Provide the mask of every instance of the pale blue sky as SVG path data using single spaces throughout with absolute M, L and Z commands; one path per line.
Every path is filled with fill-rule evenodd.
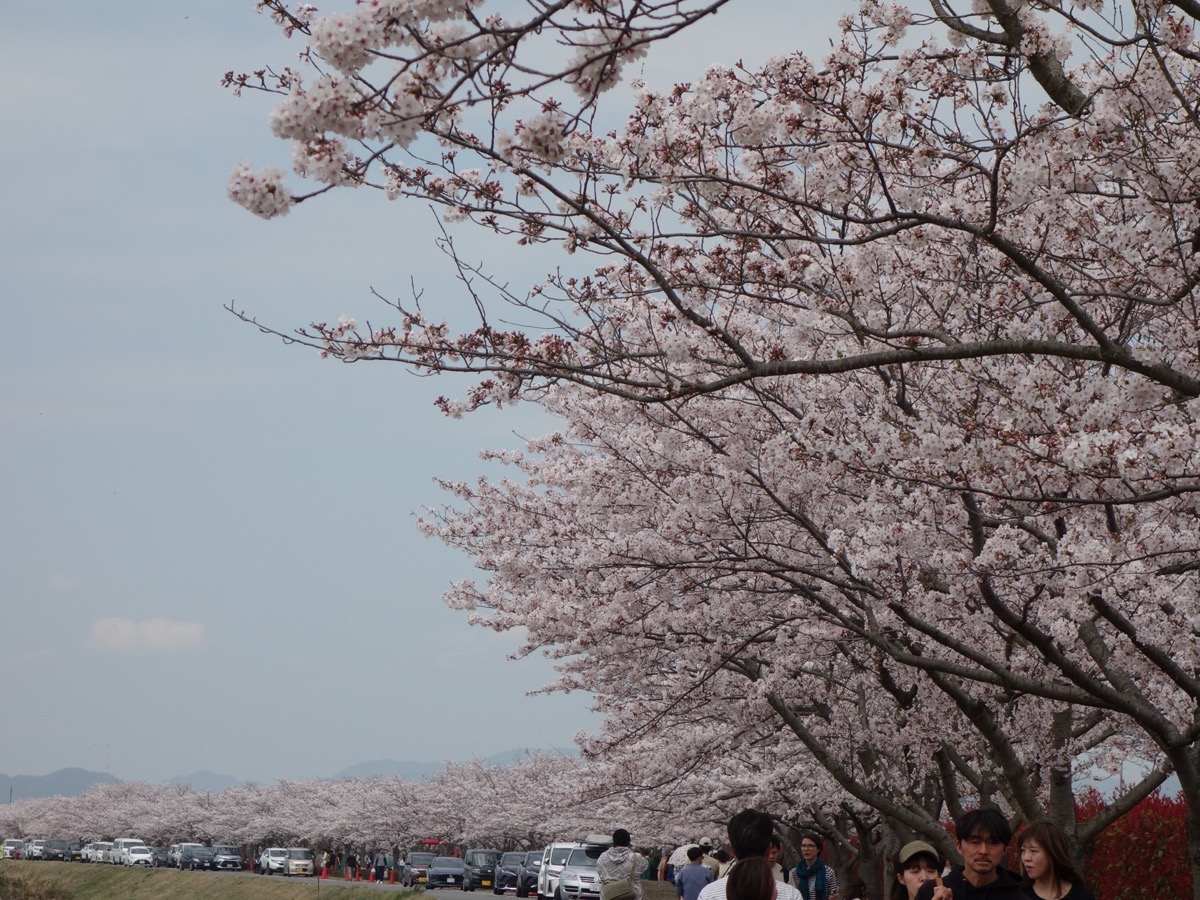
M 235 99 L 218 85 L 223 71 L 290 62 L 295 51 L 248 0 L 73 2 L 9 5 L 0 34 L 0 302 L 6 315 L 0 343 L 0 671 L 5 727 L 0 730 L 0 773 L 37 775 L 70 765 L 110 772 L 120 778 L 159 780 L 204 769 L 252 780 L 322 776 L 367 759 L 467 759 L 513 748 L 568 747 L 577 729 L 597 727 L 585 695 L 524 697 L 554 675 L 547 660 L 506 661 L 519 639 L 473 628 L 439 601 L 450 581 L 473 575 L 468 561 L 415 532 L 414 512 L 442 502 L 433 477 L 471 477 L 482 470 L 478 449 L 512 446 L 553 426 L 533 409 L 447 421 L 431 404 L 454 385 L 410 377 L 394 366 L 323 363 L 312 351 L 284 346 L 235 321 L 221 306 L 230 300 L 281 328 L 347 315 L 376 319 L 383 311 L 368 289 L 404 295 L 413 277 L 434 300 L 454 286 L 433 248 L 433 217 L 423 205 L 387 204 L 377 195 L 345 193 L 302 206 L 280 221 L 262 222 L 225 199 L 225 180 L 235 162 L 287 166 L 288 148 L 268 134 L 266 97 Z M 760 37 L 738 47 L 736 33 L 754 34 L 774 4 L 732 7 L 690 46 L 688 62 L 758 56 L 771 47 Z M 811 6 L 793 29 L 773 19 L 769 40 L 813 40 L 828 31 L 841 2 Z

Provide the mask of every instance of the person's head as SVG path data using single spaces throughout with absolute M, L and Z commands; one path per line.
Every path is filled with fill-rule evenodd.
M 739 855 L 738 862 L 730 871 L 726 885 L 726 900 L 777 900 L 776 880 L 772 866 L 762 855 L 743 858 Z
M 754 857 L 764 857 L 768 851 L 773 831 L 773 824 L 770 816 L 763 812 L 747 808 L 730 819 L 727 828 L 731 852 L 738 861 Z
M 944 860 L 933 846 L 923 841 L 912 841 L 902 847 L 894 856 L 892 862 L 892 871 L 896 874 L 889 900 L 915 900 L 917 892 L 922 884 L 937 877 L 944 868 Z
M 631 836 L 629 831 L 623 828 L 618 828 L 613 832 L 612 839 L 613 846 L 618 847 L 631 847 Z
M 704 849 L 700 846 L 695 846 L 687 849 L 687 857 L 689 861 L 694 863 L 702 860 L 705 854 Z
M 723 864 L 729 862 L 730 858 L 729 852 L 723 848 L 713 851 L 713 856 L 718 862 Z
M 1069 844 L 1065 832 L 1057 823 L 1047 820 L 1033 823 L 1021 831 L 1018 840 L 1022 868 L 1028 884 L 1041 880 L 1049 882 L 1055 893 L 1061 893 L 1064 885 L 1080 883 L 1081 879 L 1071 859 Z
M 801 855 L 806 865 L 812 865 L 821 854 L 822 846 L 822 839 L 817 835 L 810 833 L 806 833 L 801 836 L 800 847 Z
M 1012 831 L 1005 817 L 996 808 L 978 808 L 965 813 L 956 820 L 955 827 L 958 848 L 964 859 L 964 875 L 975 887 L 990 883 L 999 877 L 998 870 L 1003 860 L 1006 849 L 1012 838 Z
M 782 855 L 782 840 L 778 834 L 772 834 L 768 847 L 768 851 L 765 857 L 769 863 L 776 864 Z

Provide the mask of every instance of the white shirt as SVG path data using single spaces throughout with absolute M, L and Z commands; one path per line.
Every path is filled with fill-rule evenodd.
M 704 887 L 698 896 L 698 900 L 726 900 L 726 887 L 728 879 L 728 874 Z M 799 890 L 786 882 L 776 882 L 777 900 L 803 900 L 803 896 Z

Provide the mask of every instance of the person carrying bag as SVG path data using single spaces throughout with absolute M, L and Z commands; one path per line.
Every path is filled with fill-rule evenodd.
M 645 867 L 645 859 L 631 849 L 631 835 L 626 829 L 618 828 L 613 833 L 612 846 L 601 854 L 597 862 L 597 877 L 600 884 L 601 900 L 642 900 L 641 873 Z

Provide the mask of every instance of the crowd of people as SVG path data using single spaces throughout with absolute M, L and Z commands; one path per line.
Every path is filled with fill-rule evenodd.
M 934 845 L 918 839 L 903 845 L 891 858 L 889 900 L 1096 900 L 1073 864 L 1066 834 L 1060 826 L 1049 820 L 1034 822 L 1021 830 L 1017 843 L 1021 873 L 1008 870 L 1003 863 L 1015 836 L 1006 818 L 996 809 L 979 807 L 958 817 L 952 834 L 963 863 L 952 865 Z M 822 857 L 823 841 L 817 834 L 804 833 L 799 841 L 800 858 L 793 867 L 782 865 L 783 844 L 768 814 L 750 808 L 734 816 L 727 824 L 729 851 L 714 851 L 708 838 L 677 849 L 653 874 L 674 884 L 678 900 L 864 900 L 867 891 L 861 879 L 850 885 L 844 894 L 840 892 L 836 871 Z M 598 874 L 604 900 L 641 900 L 640 886 L 626 893 L 625 880 L 640 881 L 632 874 L 643 871 L 646 861 L 632 850 L 629 832 L 620 828 L 613 834 L 613 846 L 601 856 Z

